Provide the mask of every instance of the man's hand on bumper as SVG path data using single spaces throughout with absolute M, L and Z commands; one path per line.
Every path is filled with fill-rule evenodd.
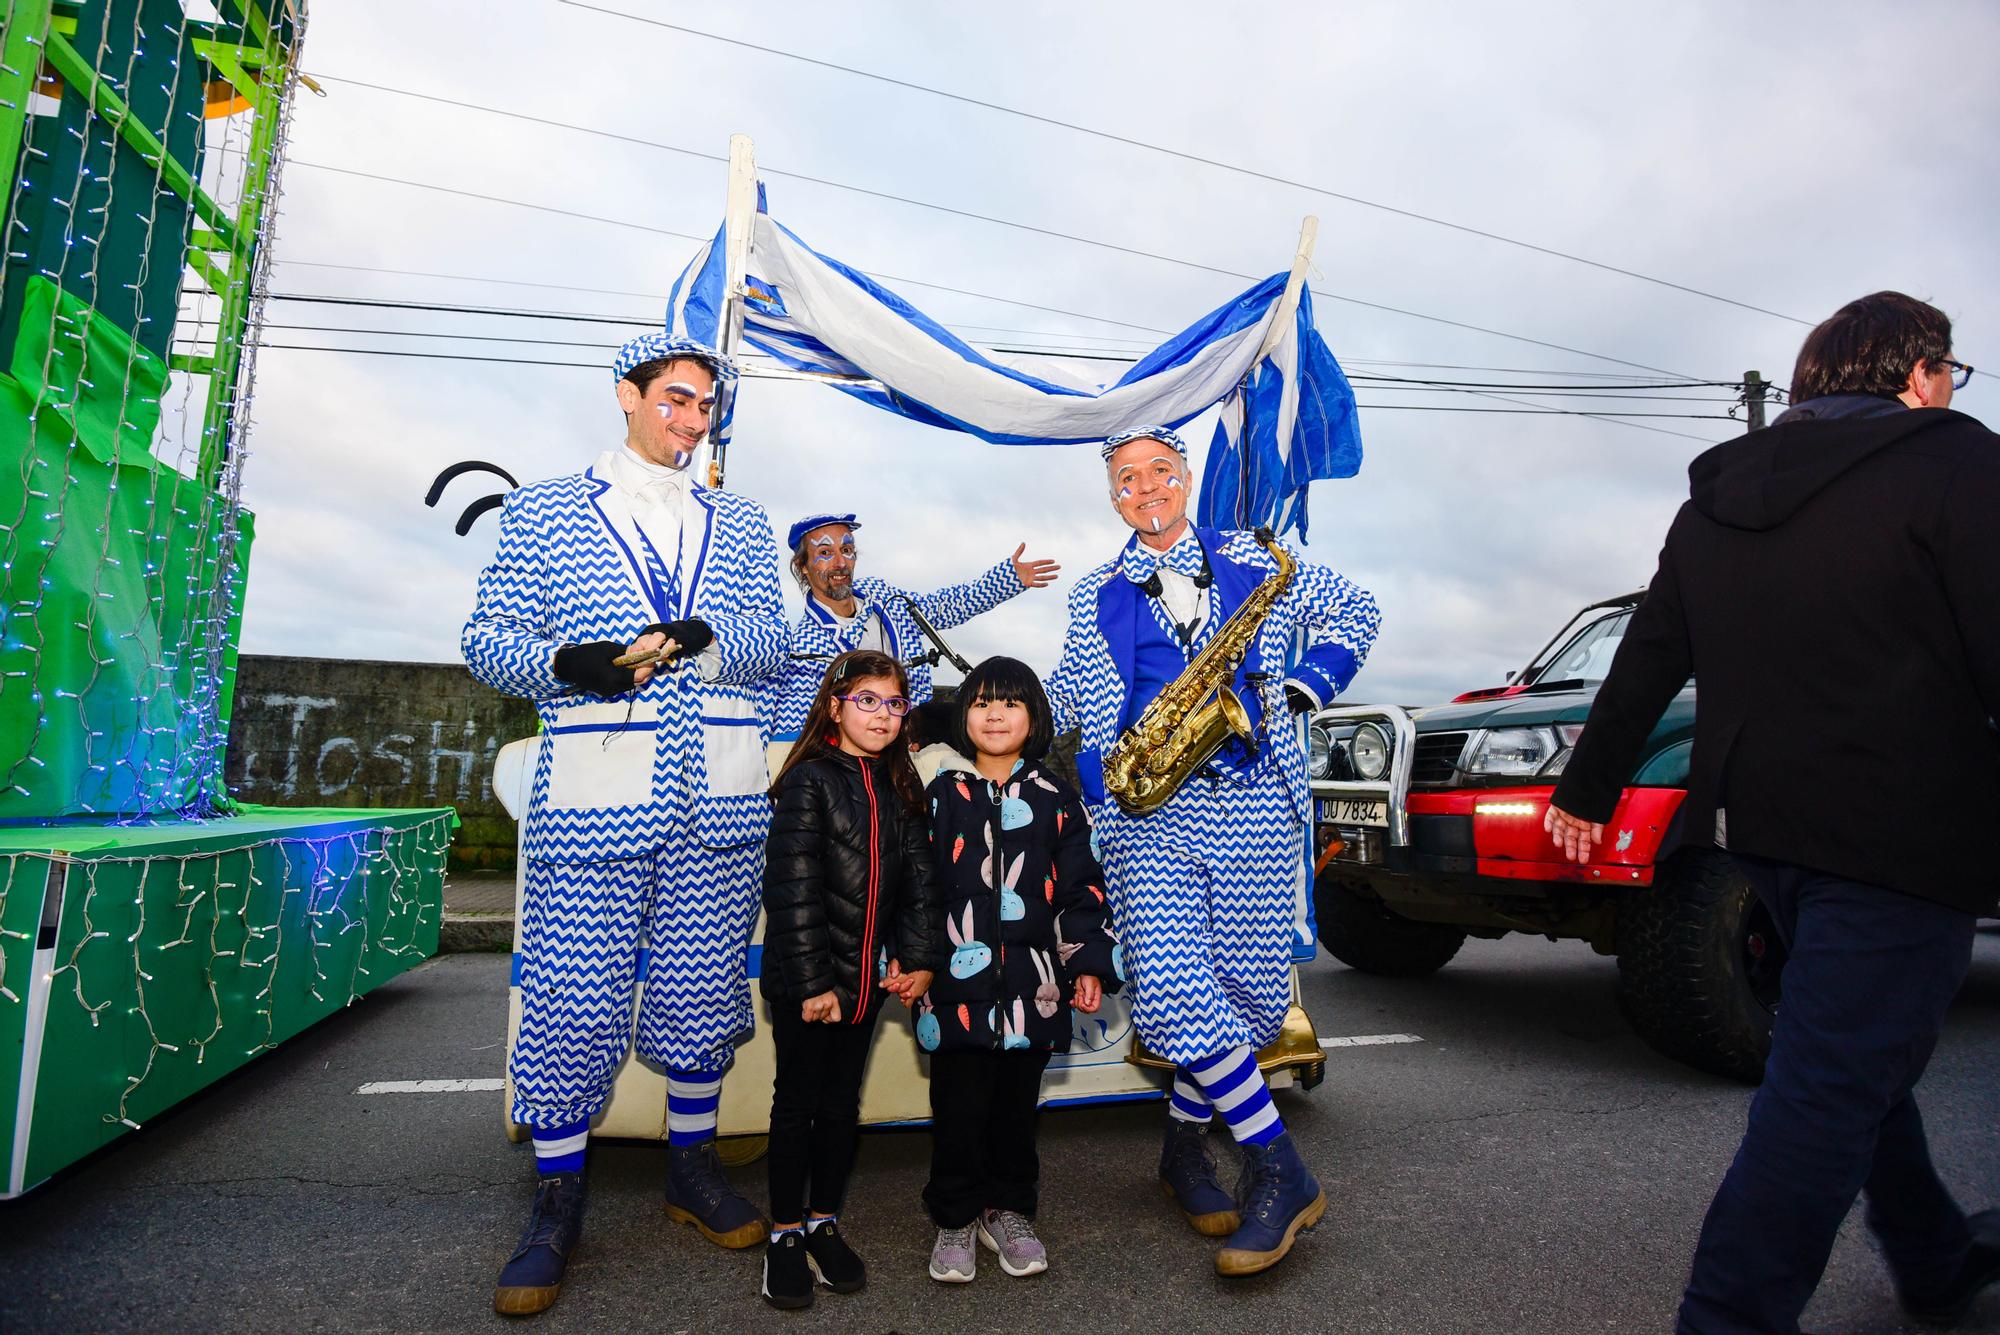
M 1556 846 L 1562 849 L 1565 857 L 1572 862 L 1583 863 L 1591 860 L 1594 847 L 1602 842 L 1604 831 L 1603 824 L 1585 821 L 1566 812 L 1551 804 L 1547 810 L 1544 821 L 1544 829 L 1550 833 Z

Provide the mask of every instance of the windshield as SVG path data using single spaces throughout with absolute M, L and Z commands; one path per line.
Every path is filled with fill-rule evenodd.
M 1608 673 L 1611 662 L 1632 615 L 1631 608 L 1605 612 L 1559 643 L 1555 650 L 1525 672 L 1522 677 L 1526 683 L 1569 681 L 1601 682 Z

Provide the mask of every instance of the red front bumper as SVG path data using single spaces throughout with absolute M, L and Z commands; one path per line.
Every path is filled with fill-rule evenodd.
M 1591 863 L 1577 864 L 1564 861 L 1542 825 L 1553 789 L 1551 786 L 1409 793 L 1407 800 L 1409 816 L 1453 816 L 1471 819 L 1478 875 L 1527 880 L 1650 886 L 1656 854 L 1686 791 L 1675 788 L 1626 788 L 1611 819 L 1605 823 L 1604 839 Z

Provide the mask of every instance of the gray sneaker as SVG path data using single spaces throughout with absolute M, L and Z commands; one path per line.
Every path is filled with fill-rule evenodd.
M 973 1225 L 960 1228 L 940 1228 L 930 1257 L 929 1274 L 935 1280 L 947 1283 L 968 1283 L 976 1276 L 976 1253 Z
M 1003 1210 L 985 1210 L 976 1222 L 979 1240 L 997 1254 L 1003 1271 L 1011 1276 L 1021 1277 L 1044 1272 L 1048 1264 L 1046 1250 L 1027 1217 L 1016 1212 Z

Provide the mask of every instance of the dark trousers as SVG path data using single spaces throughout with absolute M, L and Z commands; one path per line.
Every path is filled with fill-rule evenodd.
M 940 1051 L 930 1057 L 933 1153 L 930 1179 L 922 1196 L 932 1219 L 942 1229 L 969 1225 L 982 1209 L 1009 1210 L 1032 1217 L 1036 1213 L 1039 1172 L 1036 1137 L 1040 1084 L 1051 1054 L 1045 1051 Z
M 1962 1264 L 1971 1242 L 1965 1217 L 1933 1171 L 1922 1123 L 1911 1093 L 1935 1048 L 1946 1010 L 1968 971 L 1975 924 L 1973 915 L 1889 890 L 1782 863 L 1739 857 L 1743 870 L 1772 914 L 1790 950 L 1763 1084 L 1751 1103 L 1746 1134 L 1706 1216 L 1679 1318 L 1680 1332 L 1792 1332 L 1824 1269 L 1841 1222 L 1864 1188 L 1870 1201 L 1867 1218 L 1899 1287 L 1922 1294 L 1944 1287 Z
M 832 1214 L 839 1210 L 855 1155 L 861 1084 L 880 1008 L 861 1025 L 810 1023 L 801 1020 L 797 1001 L 774 1001 L 772 1024 L 775 1072 L 767 1167 L 773 1223 L 797 1223 L 808 1203 L 813 1213 Z

